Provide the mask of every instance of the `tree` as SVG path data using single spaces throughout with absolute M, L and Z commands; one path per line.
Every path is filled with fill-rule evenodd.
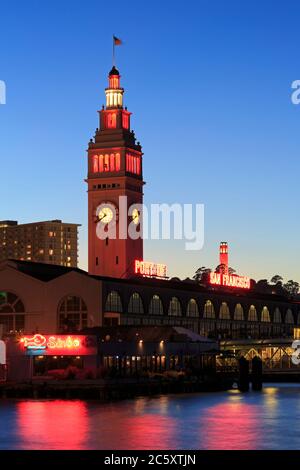
M 280 284 L 282 285 L 283 278 L 279 275 L 275 275 L 271 278 L 270 282 L 273 284 Z
M 211 271 L 211 269 L 204 266 L 202 266 L 196 270 L 195 274 L 193 277 L 194 280 L 198 282 L 202 281 L 207 278 L 209 274 Z
M 223 273 L 223 275 L 226 271 L 226 265 L 224 264 L 220 264 L 216 267 L 215 271 L 219 273 Z M 237 271 L 231 267 L 228 267 L 228 272 L 229 274 L 233 274 Z
M 284 289 L 291 295 L 297 295 L 299 291 L 299 287 L 300 287 L 298 282 L 291 280 L 288 281 L 288 282 L 283 285 Z

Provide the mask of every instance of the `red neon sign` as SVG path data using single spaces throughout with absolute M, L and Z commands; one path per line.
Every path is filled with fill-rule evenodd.
M 60 354 L 66 354 L 68 355 L 77 354 L 81 355 L 96 354 L 96 344 L 94 340 L 91 339 L 94 337 L 84 336 L 62 335 L 61 336 L 36 334 L 31 337 L 23 337 L 20 341 L 24 348 L 29 352 L 39 354 L 53 355 Z
M 135 266 L 134 270 L 135 274 L 141 275 L 142 276 L 149 277 L 166 278 L 167 276 L 167 267 L 165 264 L 161 264 L 150 262 L 143 261 L 139 260 L 135 260 Z
M 226 274 L 214 272 L 210 272 L 210 284 L 214 285 L 218 285 L 226 287 L 240 288 L 245 289 L 250 289 L 250 278 L 246 276 L 242 276 Z

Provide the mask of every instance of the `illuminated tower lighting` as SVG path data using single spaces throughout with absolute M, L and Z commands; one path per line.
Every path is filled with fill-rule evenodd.
M 221 265 L 224 265 L 224 273 L 228 273 L 228 243 L 226 242 L 221 242 L 220 245 L 219 257 L 219 261 Z

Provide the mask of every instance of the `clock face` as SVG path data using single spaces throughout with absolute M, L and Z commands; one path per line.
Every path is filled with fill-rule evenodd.
M 136 225 L 138 224 L 140 220 L 139 211 L 137 209 L 133 209 L 132 214 L 132 220 Z
M 98 221 L 105 225 L 110 223 L 113 220 L 116 213 L 116 209 L 112 204 L 108 203 L 103 203 L 98 207 L 96 212 L 97 220 Z

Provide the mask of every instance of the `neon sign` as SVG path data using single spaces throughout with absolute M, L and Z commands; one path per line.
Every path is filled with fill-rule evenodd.
M 30 349 L 46 349 L 47 345 L 45 344 L 47 343 L 46 339 L 43 335 L 37 334 L 30 338 L 26 337 L 25 337 L 21 339 L 21 341 L 24 345 L 25 348 Z
M 250 278 L 246 276 L 242 276 L 226 274 L 214 272 L 210 272 L 210 284 L 213 285 L 217 285 L 227 287 L 239 288 L 246 289 L 250 289 Z
M 160 264 L 156 263 L 137 260 L 135 260 L 134 272 L 139 275 L 147 277 L 166 278 L 167 276 L 167 266 L 164 264 Z
M 24 337 L 20 340 L 26 350 L 38 351 L 49 350 L 62 352 L 71 351 L 75 350 L 76 352 L 83 346 L 80 337 L 66 336 L 45 336 L 40 334 L 36 334 L 31 337 Z M 86 337 L 81 337 L 82 338 Z

